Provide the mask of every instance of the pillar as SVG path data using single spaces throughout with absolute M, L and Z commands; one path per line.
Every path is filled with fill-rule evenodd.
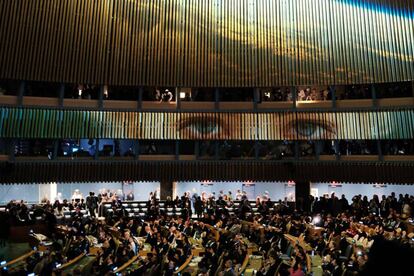
M 310 182 L 306 181 L 301 181 L 303 182 L 296 182 L 295 187 L 295 194 L 296 208 L 297 210 L 306 211 L 310 211 L 310 202 L 309 198 L 310 194 Z
M 328 90 L 329 89 L 331 93 L 332 108 L 335 109 L 336 107 L 336 99 L 337 101 L 336 95 L 336 91 L 335 86 L 329 86 Z
M 414 96 L 414 81 L 412 81 L 411 83 L 412 93 L 413 98 Z
M 258 107 L 258 103 L 260 103 L 260 90 L 259 88 L 255 88 L 254 91 L 253 98 L 254 106 L 254 110 L 257 110 Z
M 180 89 L 177 87 L 175 87 L 175 95 L 176 105 L 176 109 L 179 110 L 181 109 L 181 102 Z
M 219 109 L 220 96 L 219 95 L 219 90 L 217 87 L 214 91 L 215 107 L 215 111 L 218 111 Z
M 142 109 L 142 105 L 143 97 L 144 89 L 143 87 L 139 87 L 138 96 L 137 109 L 140 110 Z
M 98 107 L 99 109 L 103 109 L 103 103 L 105 88 L 107 91 L 108 87 L 105 85 L 104 85 L 100 87 L 98 101 Z
M 17 97 L 18 101 L 18 105 L 21 106 L 23 103 L 23 99 L 25 92 L 26 88 L 26 84 L 25 81 L 21 81 L 19 85 Z
M 297 96 L 298 92 L 296 87 L 290 87 L 291 91 L 292 99 L 293 106 L 291 107 L 294 109 L 296 109 L 297 105 Z
M 372 107 L 374 107 L 374 108 L 378 106 L 378 100 L 375 86 L 373 85 L 372 84 L 370 88 L 371 90 L 371 95 L 372 103 Z
M 64 102 L 65 90 L 65 85 L 62 83 L 59 88 L 58 95 L 58 99 L 59 107 L 63 107 Z
M 171 180 L 161 180 L 160 185 L 160 199 L 162 200 L 166 200 L 169 195 L 172 199 L 173 193 L 173 181 Z

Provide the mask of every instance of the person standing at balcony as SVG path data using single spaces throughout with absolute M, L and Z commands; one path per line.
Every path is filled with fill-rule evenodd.
M 171 91 L 168 89 L 166 89 L 162 94 L 162 101 L 167 102 L 171 102 L 172 98 L 173 100 L 173 95 Z

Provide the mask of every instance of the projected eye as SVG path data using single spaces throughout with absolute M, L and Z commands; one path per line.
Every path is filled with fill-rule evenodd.
M 321 124 L 310 121 L 300 121 L 298 122 L 297 123 L 297 128 L 296 130 L 298 135 L 309 137 L 315 134 L 316 133 L 322 133 L 323 130 L 324 132 L 325 126 L 321 125 Z
M 299 119 L 289 123 L 288 130 L 291 138 L 295 139 L 296 138 L 300 140 L 311 139 L 331 139 L 335 136 L 336 132 L 335 128 L 332 123 L 325 121 L 311 120 L 303 119 Z
M 212 139 L 216 138 L 220 136 L 227 136 L 228 133 L 226 125 L 220 120 L 211 116 L 204 116 L 202 117 L 194 117 L 182 120 L 179 125 L 179 129 L 181 137 L 191 139 Z

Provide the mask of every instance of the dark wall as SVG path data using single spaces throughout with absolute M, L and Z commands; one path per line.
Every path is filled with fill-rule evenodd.
M 223 181 L 244 181 L 248 180 L 263 181 L 288 181 L 293 180 L 297 182 L 329 182 L 333 181 L 342 182 L 367 183 L 401 183 L 412 184 L 414 180 L 414 162 L 399 163 L 391 162 L 335 162 L 323 161 L 301 162 L 255 161 L 226 161 L 116 161 L 112 162 L 88 161 L 77 162 L 73 161 L 17 162 L 13 163 L 7 162 L 0 162 L 0 183 L 33 183 L 66 182 L 124 181 L 126 179 L 133 181 L 183 181 L 200 180 Z

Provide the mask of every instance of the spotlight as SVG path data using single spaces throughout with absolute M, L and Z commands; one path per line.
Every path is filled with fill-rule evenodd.
M 180 92 L 180 99 L 185 99 L 186 95 L 186 93 L 184 92 Z

